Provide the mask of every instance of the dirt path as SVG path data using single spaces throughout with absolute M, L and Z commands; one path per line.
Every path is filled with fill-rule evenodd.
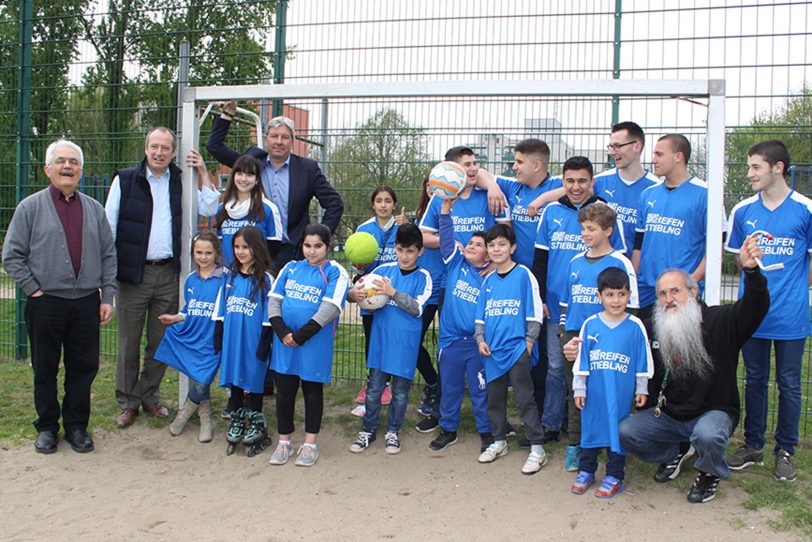
M 0 539 L 11 541 L 62 539 L 73 540 L 287 540 L 299 539 L 320 540 L 465 540 L 524 539 L 585 541 L 641 539 L 727 541 L 797 540 L 794 534 L 771 532 L 764 514 L 746 511 L 740 504 L 744 494 L 725 483 L 715 501 L 702 505 L 689 505 L 682 491 L 640 481 L 632 471 L 627 492 L 610 501 L 570 494 L 571 475 L 562 471 L 562 450 L 556 447 L 550 465 L 537 475 L 524 477 L 519 471 L 525 455 L 516 449 L 491 465 L 477 464 L 478 438 L 469 435 L 440 457 L 432 457 L 427 448 L 430 437 L 409 430 L 403 433 L 403 452 L 395 457 L 385 454 L 380 441 L 364 454 L 350 454 L 347 449 L 349 439 L 332 423 L 321 435 L 319 464 L 311 469 L 269 466 L 270 451 L 250 459 L 238 454 L 227 458 L 222 430 L 207 446 L 196 442 L 196 425 L 176 439 L 169 436 L 167 429 L 151 429 L 138 423 L 124 432 L 96 435 L 96 452 L 85 455 L 76 454 L 62 441 L 56 455 L 35 455 L 32 446 L 0 450 Z

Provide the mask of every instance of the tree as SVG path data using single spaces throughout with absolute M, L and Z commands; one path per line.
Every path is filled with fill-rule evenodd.
M 804 87 L 798 95 L 788 98 L 785 104 L 774 111 L 754 118 L 749 125 L 732 130 L 727 136 L 726 146 L 727 160 L 727 179 L 726 192 L 730 202 L 726 201 L 729 211 L 731 206 L 751 193 L 750 184 L 746 177 L 747 171 L 747 152 L 753 144 L 768 139 L 779 139 L 785 143 L 790 153 L 791 162 L 799 167 L 802 181 L 797 186 L 798 190 L 809 192 L 810 167 L 812 169 L 812 89 Z
M 354 134 L 341 140 L 329 155 L 329 179 L 344 198 L 345 209 L 343 220 L 347 228 L 354 231 L 358 224 L 369 218 L 371 213 L 369 196 L 376 187 L 387 185 L 393 188 L 398 196 L 398 213 L 401 207 L 411 210 L 415 208 L 421 189 L 422 181 L 428 170 L 430 158 L 426 150 L 426 136 L 423 128 L 412 126 L 397 110 L 385 108 L 378 111 L 360 125 Z

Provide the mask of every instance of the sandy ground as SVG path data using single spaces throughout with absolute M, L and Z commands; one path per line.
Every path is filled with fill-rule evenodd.
M 133 427 L 120 432 L 96 434 L 96 452 L 80 456 L 61 441 L 58 452 L 48 457 L 34 453 L 33 445 L 0 449 L 0 539 L 8 541 L 60 539 L 73 540 L 309 540 L 493 540 L 498 538 L 554 540 L 675 540 L 731 541 L 798 540 L 794 533 L 774 533 L 767 525 L 768 515 L 746 511 L 741 505 L 744 493 L 723 482 L 718 498 L 704 505 L 687 504 L 683 490 L 647 482 L 631 470 L 627 491 L 610 501 L 569 493 L 572 475 L 562 470 L 563 446 L 552 447 L 550 465 L 533 477 L 519 473 L 526 453 L 516 448 L 489 466 L 477 464 L 478 435 L 468 435 L 437 458 L 426 448 L 431 436 L 404 430 L 401 455 L 386 455 L 379 440 L 363 454 L 351 454 L 347 448 L 350 440 L 338 425 L 329 423 L 320 437 L 320 462 L 313 468 L 269 466 L 270 450 L 250 459 L 239 453 L 226 457 L 223 431 L 218 431 L 212 444 L 198 444 L 196 423 L 177 439 L 169 436 L 168 429 L 149 429 L 140 418 Z

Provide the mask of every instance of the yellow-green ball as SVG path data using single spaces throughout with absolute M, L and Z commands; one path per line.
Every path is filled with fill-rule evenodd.
M 345 252 L 350 262 L 354 265 L 366 265 L 375 261 L 379 251 L 379 247 L 377 241 L 374 236 L 366 232 L 356 232 L 348 237 L 345 243 Z

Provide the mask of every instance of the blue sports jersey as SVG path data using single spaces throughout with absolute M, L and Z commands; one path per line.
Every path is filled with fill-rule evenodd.
M 380 264 L 396 261 L 395 244 L 395 239 L 398 227 L 393 216 L 383 229 L 378 224 L 376 218 L 372 217 L 357 227 L 356 232 L 365 232 L 373 235 L 378 243 L 379 250 L 375 260 L 364 272 L 369 274 Z
M 262 233 L 265 240 L 281 241 L 282 237 L 282 229 L 279 211 L 275 204 L 269 200 L 263 198 L 263 203 L 264 219 L 260 222 L 251 219 L 247 216 L 240 219 L 233 219 L 228 217 L 217 231 L 217 235 L 221 239 L 222 248 L 223 262 L 226 267 L 230 266 L 233 260 L 233 236 L 242 228 L 248 226 L 256 226 Z M 220 205 L 217 212 L 220 212 L 222 205 Z
M 264 381 L 268 366 L 267 362 L 258 360 L 256 356 L 256 351 L 259 344 L 263 326 L 270 326 L 267 316 L 267 297 L 270 289 L 262 289 L 254 299 L 250 295 L 254 285 L 252 277 L 237 273 L 226 273 L 225 282 L 217 299 L 212 318 L 223 321 L 223 343 L 221 355 L 220 385 L 224 387 L 234 385 L 252 393 L 262 393 L 264 389 Z M 273 286 L 273 279 L 266 272 L 266 284 Z
M 196 271 L 189 274 L 184 284 L 185 305 L 179 313 L 184 316 L 184 320 L 168 327 L 154 355 L 155 359 L 173 367 L 193 380 L 205 384 L 211 383 L 220 364 L 220 355 L 215 353 L 213 344 L 214 326 L 212 316 L 217 298 L 224 281 L 224 270 L 216 269 L 207 279 L 203 279 Z
M 415 372 L 422 327 L 422 312 L 431 296 L 432 278 L 426 270 L 418 268 L 405 275 L 401 271 L 397 262 L 380 265 L 376 270 L 376 274 L 389 278 L 396 290 L 414 298 L 420 307 L 420 315 L 412 316 L 398 307 L 391 298 L 385 306 L 375 311 L 371 329 L 367 367 L 371 369 L 378 369 L 382 372 L 412 380 Z
M 627 252 L 629 256 L 634 246 L 635 231 L 641 194 L 645 189 L 663 182 L 647 170 L 641 178 L 631 182 L 624 180 L 620 175 L 616 167 L 595 176 L 594 193 L 606 201 L 608 205 L 614 209 L 624 226 L 624 233 Z
M 564 326 L 566 331 L 579 331 L 587 318 L 602 311 L 603 306 L 598 296 L 598 276 L 605 268 L 616 267 L 625 271 L 629 277 L 630 287 L 629 301 L 627 306 L 632 309 L 639 308 L 638 290 L 636 276 L 631 262 L 621 253 L 615 251 L 596 260 L 589 261 L 585 253 L 577 255 L 570 261 L 568 268 L 567 289 L 568 297 L 559 304 L 566 309 Z
M 542 323 L 543 317 L 543 310 L 537 282 L 529 268 L 517 263 L 514 268 L 503 277 L 497 272 L 490 273 L 485 279 L 482 285 L 478 302 L 475 323 L 484 324 L 485 340 L 493 355 L 482 357 L 487 381 L 491 382 L 508 372 L 515 363 L 526 351 L 527 345 L 525 340 L 527 323 L 531 321 Z M 531 365 L 535 364 L 537 350 L 533 348 Z
M 655 286 L 657 277 L 667 269 L 680 269 L 690 274 L 697 268 L 705 255 L 707 226 L 707 184 L 695 176 L 674 189 L 668 189 L 664 182 L 642 191 L 636 232 L 644 232 L 638 275 L 638 282 L 641 308 L 655 303 Z
M 516 237 L 516 249 L 513 255 L 513 260 L 532 269 L 534 255 L 534 247 L 538 223 L 541 213 L 536 214 L 535 217 L 530 217 L 527 212 L 527 206 L 540 196 L 554 189 L 561 188 L 562 184 L 560 177 L 553 178 L 548 174 L 547 178 L 536 188 L 532 188 L 513 179 L 496 176 L 496 182 L 504 194 L 510 205 L 510 216 Z
M 440 231 L 443 253 L 448 255 L 444 261 L 447 268 L 446 278 L 448 287 L 445 294 L 443 309 L 440 315 L 440 333 L 438 345 L 439 349 L 447 348 L 461 338 L 473 338 L 475 330 L 474 323 L 479 294 L 484 278 L 480 274 L 480 269 L 468 263 L 459 245 L 452 240 L 447 244 L 446 232 L 453 236 L 453 226 L 445 214 L 440 216 Z
M 730 252 L 739 253 L 745 239 L 757 231 L 764 231 L 772 235 L 772 240 L 763 234 L 758 243 L 764 255 L 763 260 L 764 266 L 783 262 L 784 269 L 765 271 L 770 293 L 770 310 L 753 336 L 757 338 L 788 340 L 806 338 L 810 332 L 810 317 L 808 295 L 809 266 L 812 249 L 812 200 L 792 190 L 782 204 L 772 211 L 765 207 L 760 194 L 747 198 L 735 206 L 731 212 L 726 247 Z M 740 282 L 739 297 L 743 296 L 744 278 Z
M 570 260 L 579 253 L 585 252 L 588 248 L 583 242 L 581 235 L 581 225 L 578 221 L 578 211 L 574 208 L 559 202 L 552 202 L 544 208 L 538 227 L 535 247 L 549 252 L 546 282 L 546 297 L 545 302 L 549 311 L 551 321 L 556 322 L 560 321 L 560 303 L 567 299 L 567 270 Z M 619 252 L 626 252 L 622 224 L 618 219 L 615 229 L 610 238 L 611 245 Z
M 644 325 L 636 316 L 629 315 L 620 323 L 613 327 L 605 323 L 600 314 L 596 314 L 586 320 L 579 335 L 583 341 L 573 368 L 573 375 L 587 376 L 585 405 L 581 413 L 581 446 L 585 448 L 608 448 L 617 453 L 625 455 L 625 451 L 620 444 L 618 424 L 630 414 L 635 394 L 636 378 L 642 376 L 651 378 L 653 374 L 653 359 Z
M 270 295 L 281 301 L 282 319 L 292 332 L 297 330 L 307 323 L 315 314 L 323 302 L 329 302 L 342 311 L 347 292 L 349 279 L 346 270 L 333 259 L 317 267 L 309 264 L 307 260 L 289 261 L 278 275 Z M 295 375 L 306 381 L 327 383 L 331 381 L 334 338 L 338 323 L 338 317 L 325 326 L 301 346 L 295 347 L 288 347 L 274 334 L 271 368 L 280 374 Z

